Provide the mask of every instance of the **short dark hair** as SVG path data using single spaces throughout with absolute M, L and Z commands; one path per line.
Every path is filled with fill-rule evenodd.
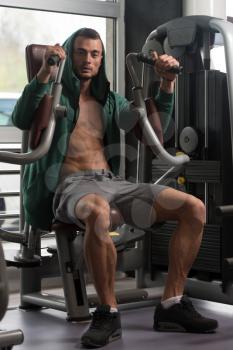
M 98 39 L 102 41 L 100 36 L 98 32 L 95 30 L 91 28 L 82 28 L 80 29 L 76 32 L 75 37 L 76 38 L 80 36 L 81 36 L 92 39 Z
M 75 34 L 75 36 L 73 38 L 73 42 L 72 46 L 73 48 L 74 42 L 76 39 L 76 38 L 81 36 L 86 38 L 96 40 L 100 40 L 102 48 L 103 53 L 104 51 L 104 46 L 101 38 L 99 33 L 95 30 L 91 28 L 87 28 L 86 27 L 79 29 Z

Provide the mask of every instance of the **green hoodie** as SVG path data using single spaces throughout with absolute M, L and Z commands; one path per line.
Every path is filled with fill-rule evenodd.
M 34 227 L 38 227 L 48 231 L 51 227 L 53 216 L 52 207 L 53 197 L 58 183 L 60 170 L 66 153 L 70 135 L 75 127 L 78 116 L 78 102 L 80 91 L 80 82 L 74 73 L 72 67 L 72 54 L 73 40 L 77 35 L 77 31 L 65 41 L 63 47 L 66 49 L 67 57 L 62 78 L 63 89 L 60 104 L 66 106 L 67 110 L 67 117 L 57 119 L 53 140 L 51 147 L 48 153 L 41 159 L 31 164 L 25 166 L 22 188 L 23 198 L 23 202 L 25 213 L 25 220 Z M 106 76 L 105 69 L 105 55 L 103 55 L 103 60 L 98 75 L 92 79 L 91 92 L 98 102 L 102 104 L 103 108 L 105 131 L 104 142 L 106 158 L 113 173 L 117 175 L 119 171 L 120 159 L 120 129 L 118 124 L 120 113 L 129 110 L 129 102 L 123 97 L 109 89 L 109 83 Z M 33 120 L 34 113 L 44 95 L 50 91 L 51 83 L 39 83 L 35 77 L 25 88 L 13 111 L 12 118 L 14 125 L 23 130 L 29 130 Z M 160 91 L 156 99 L 156 103 L 160 112 L 164 112 L 167 116 L 171 116 L 173 104 L 173 95 Z

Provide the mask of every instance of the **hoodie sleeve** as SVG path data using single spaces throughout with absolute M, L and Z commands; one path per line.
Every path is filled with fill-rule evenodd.
M 171 120 L 172 116 L 173 109 L 174 103 L 174 94 L 169 94 L 163 91 L 164 90 L 159 90 L 159 91 L 155 98 L 155 103 L 159 113 L 163 131 L 165 133 Z M 118 124 L 120 128 L 128 132 L 134 128 L 137 122 L 137 116 L 135 115 L 135 111 L 133 107 L 133 102 L 130 103 L 129 101 L 117 94 L 116 97 L 118 102 L 119 110 L 119 117 Z
M 15 126 L 22 130 L 29 130 L 33 119 L 34 113 L 40 102 L 43 96 L 50 91 L 50 83 L 46 84 L 38 82 L 37 78 L 35 76 L 30 83 L 26 85 L 21 96 L 18 100 L 13 111 L 12 116 L 12 121 Z
M 119 128 L 127 132 L 128 132 L 133 129 L 137 122 L 137 118 L 135 115 L 135 111 L 133 108 L 133 104 L 130 102 L 125 98 L 117 94 L 115 94 L 118 107 L 118 114 L 117 112 L 118 117 L 118 121 Z
M 165 133 L 171 120 L 173 111 L 174 103 L 174 94 L 170 94 L 160 89 L 159 89 L 158 93 L 155 98 L 156 106 L 160 115 L 161 124 L 162 124 L 163 133 Z

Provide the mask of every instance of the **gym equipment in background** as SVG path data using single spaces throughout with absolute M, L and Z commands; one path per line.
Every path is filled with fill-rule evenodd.
M 218 285 L 224 292 L 228 291 L 232 296 L 233 266 L 233 238 L 232 234 L 233 224 L 233 217 L 216 214 L 216 208 L 219 208 L 219 213 L 224 213 L 233 201 L 233 168 L 233 68 L 232 64 L 233 50 L 233 24 L 221 19 L 205 16 L 187 16 L 167 22 L 151 32 L 147 39 L 143 51 L 146 55 L 155 47 L 161 47 L 164 53 L 171 54 L 181 61 L 183 72 L 177 77 L 176 88 L 176 101 L 174 119 L 170 126 L 170 135 L 174 135 L 169 142 L 169 147 L 172 143 L 175 152 L 186 152 L 190 157 L 190 162 L 184 165 L 176 179 L 170 174 L 175 186 L 202 199 L 206 206 L 206 222 L 200 251 L 189 275 L 203 281 L 219 281 Z M 152 234 L 151 263 L 152 275 L 160 268 L 167 268 L 167 251 L 168 243 L 175 226 L 172 221 L 162 226 L 159 233 Z M 220 33 L 224 44 L 227 73 L 210 69 L 210 51 L 214 43 L 215 33 Z M 155 158 L 146 168 L 152 168 L 152 180 L 155 181 L 167 167 Z M 150 87 L 150 69 L 145 64 L 144 77 L 144 86 Z M 200 291 L 199 296 L 203 298 L 203 291 Z

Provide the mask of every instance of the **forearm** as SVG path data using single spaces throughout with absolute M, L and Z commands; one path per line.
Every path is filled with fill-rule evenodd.
M 40 70 L 37 74 L 37 80 L 39 83 L 46 84 L 49 82 L 51 74 L 41 69 Z
M 50 88 L 50 84 L 43 84 L 39 82 L 35 77 L 25 88 L 13 111 L 12 116 L 12 120 L 14 125 L 23 130 L 29 130 L 33 119 L 34 113 L 44 95 L 49 92 Z
M 174 106 L 174 93 L 170 93 L 161 88 L 160 88 L 158 93 L 155 99 L 157 108 L 159 113 L 163 131 L 163 133 L 165 133 L 171 120 Z
M 174 93 L 175 85 L 175 80 L 170 80 L 163 78 L 162 77 L 160 85 L 160 89 L 167 93 L 168 94 L 172 94 Z
M 158 74 L 161 79 L 160 88 L 160 89 L 169 94 L 172 94 L 174 91 L 176 77 L 176 73 L 173 72 L 172 68 L 175 67 L 179 67 L 179 62 L 172 56 L 165 54 L 159 56 L 155 51 L 151 54 L 155 61 L 154 69 L 156 74 Z

